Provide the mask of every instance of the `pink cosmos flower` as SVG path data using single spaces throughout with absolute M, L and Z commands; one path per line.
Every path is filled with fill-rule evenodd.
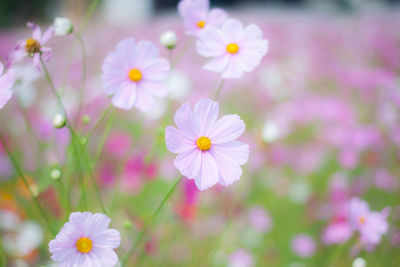
M 310 236 L 303 234 L 297 234 L 292 240 L 292 250 L 299 256 L 303 258 L 307 258 L 313 256 L 315 252 L 316 248 L 315 242 L 314 241 Z
M 251 227 L 252 228 L 261 233 L 265 233 L 269 231 L 270 230 L 272 226 L 272 222 L 271 218 L 266 210 L 261 206 L 256 205 L 258 206 L 254 206 L 249 210 L 248 219 L 249 223 Z
M 356 197 L 355 197 L 350 200 L 349 207 L 349 219 L 351 224 L 354 229 L 359 231 L 361 236 L 361 241 L 366 245 L 376 245 L 380 243 L 382 235 L 384 235 L 388 230 L 389 226 L 387 220 L 390 211 L 386 208 L 380 212 L 370 211 L 370 209 L 367 202 Z
M 255 265 L 253 257 L 247 250 L 241 249 L 239 249 L 237 250 L 231 254 L 230 254 L 227 266 L 230 267 L 251 267 Z
M 109 53 L 102 66 L 103 72 L 102 77 L 106 93 L 112 96 L 112 102 L 114 106 L 122 109 L 129 110 L 134 106 L 143 112 L 149 111 L 152 108 L 154 101 L 153 97 L 164 97 L 168 94 L 169 89 L 164 83 L 169 76 L 170 68 L 170 64 L 166 59 L 158 58 L 159 51 L 157 47 L 149 41 L 143 41 L 137 42 L 132 38 L 127 38 L 118 43 L 116 50 Z
M 49 60 L 51 56 L 51 48 L 44 46 L 54 35 L 54 28 L 50 26 L 42 36 L 40 27 L 32 22 L 28 22 L 27 25 L 33 32 L 31 38 L 20 40 L 17 45 L 14 51 L 11 55 L 11 62 L 12 64 L 21 60 L 28 56 L 33 58 L 33 65 L 40 70 L 40 56 L 45 61 Z
M 166 145 L 169 151 L 179 154 L 174 161 L 175 167 L 180 171 L 182 175 L 190 179 L 194 179 L 195 183 L 199 190 L 204 190 L 218 183 L 227 186 L 238 180 L 242 174 L 242 170 L 240 166 L 246 163 L 249 155 L 249 149 L 248 145 L 235 140 L 242 135 L 245 129 L 245 125 L 238 115 L 226 115 L 218 120 L 219 110 L 219 104 L 209 99 L 202 99 L 198 101 L 193 111 L 189 103 L 182 105 L 176 112 L 174 119 L 178 129 L 171 126 L 167 126 L 165 135 L 166 141 Z
M 221 9 L 216 8 L 209 10 L 209 0 L 181 0 L 178 5 L 178 11 L 180 15 L 183 19 L 187 34 L 198 35 L 204 28 L 208 26 L 212 26 L 219 27 L 227 17 L 227 14 Z
M 12 95 L 12 91 L 10 89 L 14 82 L 14 73 L 12 69 L 10 69 L 3 75 L 4 70 L 4 66 L 0 61 L 0 109 L 1 109 L 7 104 L 10 99 Z
M 224 22 L 220 28 L 214 27 L 207 27 L 199 34 L 199 38 L 196 44 L 198 53 L 203 56 L 214 58 L 204 66 L 204 69 L 216 72 L 222 72 L 222 79 L 237 78 L 241 78 L 244 72 L 251 72 L 260 62 L 263 57 L 267 52 L 268 48 L 268 40 L 262 39 L 263 35 L 262 32 L 258 26 L 251 24 L 244 28 L 239 20 L 229 19 Z
M 322 236 L 322 240 L 325 245 L 340 244 L 341 244 L 347 241 L 351 236 L 353 232 L 352 228 L 351 227 L 348 223 L 347 221 L 339 221 L 337 222 L 333 222 L 324 229 Z
M 87 212 L 75 212 L 70 214 L 69 220 L 63 227 L 57 235 L 49 244 L 49 250 L 52 255 L 51 259 L 57 262 L 59 267 L 76 266 L 115 266 L 118 261 L 118 257 L 113 249 L 119 247 L 121 239 L 120 234 L 116 229 L 108 229 L 111 220 L 106 215 L 98 213 L 94 214 Z

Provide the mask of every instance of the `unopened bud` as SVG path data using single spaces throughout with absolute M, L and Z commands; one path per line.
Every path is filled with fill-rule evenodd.
M 55 18 L 53 26 L 54 28 L 54 32 L 56 36 L 63 36 L 71 34 L 73 31 L 73 26 L 71 22 L 68 18 L 62 17 L 58 17 L 56 18 Z
M 64 116 L 60 114 L 56 114 L 53 120 L 53 126 L 56 128 L 63 128 L 66 124 L 66 120 Z
M 178 38 L 177 40 L 177 35 L 172 31 L 166 31 L 160 35 L 160 43 L 165 47 L 168 49 L 172 49 L 175 48 Z
M 59 180 L 62 176 L 62 171 L 57 167 L 56 167 L 52 169 L 50 173 L 50 177 L 54 180 Z
M 131 230 L 133 226 L 131 221 L 126 220 L 124 221 L 123 222 L 123 227 L 127 230 Z

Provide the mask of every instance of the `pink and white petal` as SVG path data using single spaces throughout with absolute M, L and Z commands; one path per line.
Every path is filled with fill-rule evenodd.
M 86 235 L 94 239 L 97 235 L 99 233 L 106 231 L 109 226 L 111 219 L 104 214 L 100 213 L 96 213 L 87 218 L 89 219 L 88 220 L 85 225 L 85 231 Z
M 121 67 L 125 69 L 128 69 L 135 65 L 135 60 L 137 53 L 137 45 L 134 38 L 126 38 L 118 43 L 115 52 L 110 52 L 107 58 L 110 58 L 111 62 L 109 62 L 113 67 L 114 68 L 120 69 Z
M 9 89 L 13 85 L 14 81 L 14 72 L 11 68 L 9 71 L 2 76 L 0 78 L 0 92 L 2 92 Z
M 88 255 L 90 259 L 90 261 L 93 267 L 103 267 L 103 265 L 98 256 L 94 253 L 88 253 Z
M 119 232 L 115 229 L 108 229 L 102 231 L 94 237 L 93 238 L 93 243 L 97 245 L 98 246 L 102 246 L 106 247 L 115 248 L 119 247 L 121 242 L 121 236 Z
M 11 99 L 12 95 L 12 91 L 10 90 L 0 90 L 0 109 L 2 109 L 8 102 Z
M 115 107 L 127 110 L 131 109 L 135 104 L 136 101 L 137 103 L 137 91 L 136 84 L 134 83 L 127 83 L 123 88 L 115 93 L 112 98 L 112 103 Z
M 210 152 L 215 160 L 218 167 L 219 173 L 219 178 L 218 182 L 222 185 L 227 186 L 231 184 L 240 179 L 240 178 L 242 174 L 242 170 L 238 163 L 233 162 L 229 156 L 215 148 L 216 149 L 211 149 L 211 152 Z
M 105 92 L 107 95 L 111 95 L 113 94 L 132 83 L 131 81 L 127 81 L 126 77 L 120 76 L 109 76 L 103 75 L 103 83 L 105 91 Z
M 18 49 L 13 52 L 12 53 L 10 57 L 11 61 L 10 64 L 15 64 L 13 63 L 18 62 L 25 58 L 27 55 L 27 53 L 23 47 L 22 49 Z
M 161 82 L 166 80 L 168 77 L 170 73 L 170 66 L 169 62 L 165 59 L 160 58 L 155 60 L 150 60 L 149 62 L 144 65 L 142 70 L 143 76 L 146 80 L 157 81 Z
M 207 63 L 204 65 L 203 69 L 204 69 L 215 72 L 221 72 L 225 69 L 226 69 L 231 59 L 231 56 L 229 55 L 225 55 L 221 57 L 217 57 L 211 60 Z
M 4 70 L 4 66 L 0 61 L 0 75 L 2 75 Z
M 222 73 L 222 78 L 225 79 L 238 79 L 242 77 L 243 75 L 243 67 L 237 57 L 239 55 L 233 55 L 235 56 L 231 56 L 231 58 L 229 62 L 226 67 Z
M 139 42 L 138 43 L 136 47 L 135 64 L 136 65 L 140 67 L 140 66 L 144 66 L 150 61 L 156 58 L 157 58 L 159 51 L 157 47 L 152 42 L 144 40 L 143 40 Z
M 35 23 L 29 22 L 28 21 L 27 26 L 33 31 L 32 36 L 32 38 L 38 41 L 40 41 L 41 37 L 41 28 L 37 25 Z
M 229 40 L 229 43 L 234 43 L 238 42 L 243 31 L 243 25 L 239 20 L 233 19 L 227 19 L 222 25 L 221 29 L 225 37 L 226 35 Z
M 162 83 L 148 80 L 142 80 L 138 85 L 141 89 L 138 90 L 144 90 L 149 92 L 154 96 L 161 98 L 167 96 L 170 90 L 170 88 L 166 85 Z
M 197 119 L 199 127 L 199 135 L 204 136 L 208 136 L 210 131 L 214 125 L 218 118 L 219 112 L 219 104 L 216 102 L 206 98 L 203 98 L 197 102 L 194 108 L 194 114 Z
M 212 148 L 213 151 L 217 151 L 219 153 L 217 154 L 222 154 L 226 157 L 227 157 L 233 162 L 239 165 L 243 165 L 244 164 L 248 161 L 249 153 L 249 146 L 239 141 L 232 141 L 232 142 L 221 144 L 213 144 Z
M 196 43 L 196 51 L 201 55 L 205 57 L 212 57 L 221 56 L 225 54 L 226 54 L 226 44 L 227 40 L 225 40 L 224 36 L 221 31 L 217 28 L 213 27 L 207 27 L 199 33 L 199 39 Z
M 244 72 L 250 72 L 261 63 L 262 55 L 261 54 L 245 51 L 243 51 L 236 56 L 235 60 L 237 60 Z
M 198 124 L 196 120 L 195 119 L 194 113 L 189 103 L 188 102 L 184 104 L 176 111 L 174 118 L 174 120 L 179 130 L 183 131 L 185 134 L 191 137 L 196 137 L 198 132 Z
M 189 179 L 193 179 L 198 176 L 200 171 L 202 160 L 202 154 L 201 150 L 197 149 L 193 149 L 193 150 L 186 151 L 179 154 L 174 161 L 174 166 L 180 171 L 182 175 L 187 177 Z
M 43 61 L 44 61 L 46 62 L 50 60 L 51 56 L 51 48 L 49 47 L 42 47 L 41 49 L 42 53 L 42 57 Z
M 263 34 L 261 30 L 258 26 L 254 24 L 251 24 L 246 27 L 245 28 L 243 32 L 242 31 L 241 40 L 244 42 L 249 41 L 258 40 L 262 38 Z
M 142 112 L 146 112 L 150 110 L 153 106 L 154 104 L 154 100 L 152 95 L 143 88 L 141 87 L 137 87 L 136 94 L 137 92 L 137 99 L 135 103 L 135 107 L 139 109 Z
M 100 262 L 102 262 L 103 266 L 115 266 L 118 262 L 118 257 L 114 250 L 113 250 L 109 248 L 94 246 L 92 252 L 96 255 Z
M 218 167 L 212 155 L 208 152 L 200 152 L 201 154 L 201 167 L 200 171 L 196 177 L 195 178 L 195 183 L 198 189 L 202 191 L 211 187 L 217 183 L 219 179 Z
M 49 251 L 52 255 L 50 258 L 55 261 L 58 262 L 62 262 L 73 257 L 75 255 L 79 253 L 73 243 L 71 243 L 71 245 L 67 247 L 59 247 L 55 245 L 54 245 L 53 241 L 55 240 L 51 240 L 49 244 Z
M 228 17 L 227 13 L 223 10 L 219 8 L 213 8 L 215 9 L 211 9 L 208 15 L 207 21 L 207 25 L 210 26 L 215 26 L 217 27 L 221 25 Z
M 196 141 L 192 138 L 188 136 L 183 132 L 178 130 L 174 127 L 172 126 L 168 126 L 165 131 L 165 137 L 166 145 L 169 151 L 173 153 L 180 153 L 196 149 Z
M 179 2 L 178 7 L 178 11 L 181 17 L 184 18 L 190 18 L 191 13 L 196 10 L 201 12 L 204 13 L 208 12 L 209 6 L 209 1 L 207 0 L 199 0 L 195 1 L 191 0 L 183 0 Z
M 268 41 L 264 39 L 260 40 L 258 40 L 243 42 L 243 44 L 241 44 L 241 51 L 244 51 L 249 54 L 251 53 L 253 54 L 257 54 L 260 56 L 258 57 L 263 57 L 268 51 Z
M 37 70 L 41 71 L 41 68 L 40 55 L 41 54 L 37 53 L 35 55 L 34 53 L 33 60 L 33 65 Z
M 40 40 L 40 44 L 43 45 L 47 43 L 54 35 L 55 31 L 53 27 L 51 25 L 44 33 Z
M 220 118 L 216 123 L 214 127 L 209 136 L 211 140 L 212 144 L 221 144 L 230 142 L 236 139 L 244 133 L 245 129 L 245 125 L 238 115 L 234 114 L 226 115 Z

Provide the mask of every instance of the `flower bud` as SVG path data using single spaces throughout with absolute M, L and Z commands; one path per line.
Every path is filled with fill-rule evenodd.
M 280 134 L 280 130 L 278 126 L 275 122 L 271 121 L 267 121 L 264 125 L 262 129 L 262 137 L 263 141 L 267 143 L 271 143 L 278 139 Z
M 60 179 L 62 176 L 62 171 L 57 167 L 56 167 L 52 169 L 50 173 L 50 177 L 54 180 L 56 181 Z
M 63 128 L 66 124 L 66 120 L 64 116 L 60 114 L 56 114 L 53 120 L 53 126 L 56 128 Z
M 84 114 L 81 118 L 82 123 L 85 125 L 86 125 L 90 124 L 91 120 L 90 116 L 86 114 Z
M 168 49 L 174 49 L 177 43 L 177 35 L 172 31 L 166 31 L 160 35 L 160 43 L 165 47 Z
M 57 36 L 63 36 L 71 34 L 73 31 L 73 26 L 71 22 L 68 18 L 62 17 L 56 17 L 53 25 L 56 37 Z
M 83 137 L 80 137 L 79 141 L 82 146 L 85 146 L 87 144 L 88 140 L 86 137 L 82 136 Z
M 352 266 L 353 267 L 366 267 L 366 260 L 360 257 L 358 257 L 353 261 Z
M 131 230 L 133 226 L 131 221 L 126 220 L 124 221 L 123 222 L 123 227 L 127 230 Z

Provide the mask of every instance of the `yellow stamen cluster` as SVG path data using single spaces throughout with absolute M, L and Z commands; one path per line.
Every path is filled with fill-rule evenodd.
M 228 53 L 233 54 L 237 53 L 239 50 L 239 46 L 235 43 L 231 43 L 227 45 L 226 49 Z
M 141 80 L 142 78 L 142 73 L 137 69 L 131 69 L 129 73 L 129 77 L 132 81 L 137 82 Z
M 203 136 L 202 136 L 198 138 L 196 142 L 197 146 L 200 150 L 205 151 L 209 150 L 211 147 L 211 142 L 210 138 Z
M 26 43 L 25 48 L 27 53 L 30 54 L 34 54 L 40 52 L 40 49 L 41 47 L 38 41 L 32 38 L 30 38 L 26 40 Z
M 205 21 L 202 20 L 197 22 L 197 26 L 200 28 L 204 28 L 205 24 L 206 24 Z
M 76 247 L 79 252 L 83 253 L 87 253 L 91 251 L 93 246 L 92 241 L 92 240 L 86 237 L 83 237 L 79 239 L 78 240 L 76 243 Z
M 366 218 L 364 216 L 360 216 L 362 217 L 359 217 L 359 222 L 360 224 L 364 224 L 366 222 Z

